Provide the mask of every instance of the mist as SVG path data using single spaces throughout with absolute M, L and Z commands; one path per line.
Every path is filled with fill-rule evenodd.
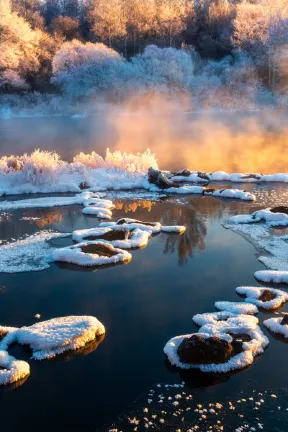
M 187 167 L 193 170 L 212 171 L 223 170 L 229 172 L 260 172 L 265 174 L 286 171 L 288 159 L 287 151 L 288 135 L 288 127 L 285 121 L 285 114 L 275 110 L 235 111 L 197 111 L 185 96 L 172 99 L 147 95 L 143 97 L 132 98 L 120 104 L 98 104 L 92 101 L 86 109 L 94 113 L 84 118 L 58 117 L 29 118 L 2 120 L 0 124 L 1 141 L 0 155 L 21 154 L 32 151 L 37 148 L 57 151 L 64 160 L 71 161 L 76 154 L 96 152 L 103 156 L 108 148 L 132 153 L 143 152 L 148 148 L 155 153 L 160 169 L 177 170 Z

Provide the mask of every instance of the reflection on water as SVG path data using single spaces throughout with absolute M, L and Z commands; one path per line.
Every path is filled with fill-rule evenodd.
M 122 200 L 117 200 L 113 201 L 116 210 L 122 210 L 126 214 L 131 212 L 134 213 L 140 208 L 146 209 L 149 213 L 153 207 L 157 203 L 152 201 L 146 200 L 137 200 L 127 201 L 129 202 Z
M 197 249 L 202 252 L 205 248 L 205 242 L 204 240 L 207 233 L 207 229 L 205 221 L 197 212 L 196 209 L 184 206 L 179 207 L 177 206 L 172 206 L 161 215 L 161 223 L 164 225 L 168 225 L 171 220 L 177 225 L 182 225 L 186 227 L 186 231 L 181 235 L 170 235 L 164 240 L 165 244 L 163 252 L 165 254 L 172 254 L 177 253 L 179 265 L 184 265 L 188 259 L 193 257 L 193 251 Z

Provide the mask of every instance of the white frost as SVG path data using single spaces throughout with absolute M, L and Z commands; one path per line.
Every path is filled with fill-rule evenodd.
M 282 325 L 281 323 L 283 318 L 283 314 L 281 317 L 271 318 L 264 321 L 263 324 L 270 330 L 275 333 L 283 335 L 286 338 L 288 338 L 288 325 Z
M 107 245 L 108 242 L 100 241 L 94 241 L 92 242 L 80 243 L 76 245 L 69 246 L 64 248 L 55 249 L 52 253 L 52 259 L 55 261 L 60 261 L 79 265 L 84 266 L 93 266 L 115 264 L 119 262 L 128 262 L 132 259 L 132 255 L 128 252 L 124 250 L 113 248 L 112 245 L 113 250 L 116 254 L 109 257 L 91 253 L 84 253 L 80 247 L 96 244 L 103 245 Z
M 254 274 L 255 278 L 260 281 L 267 283 L 288 283 L 288 271 L 265 270 L 260 270 L 262 271 L 256 271 Z
M 52 261 L 51 256 L 53 249 L 48 245 L 47 241 L 54 238 L 68 237 L 71 234 L 64 234 L 53 232 L 42 231 L 40 232 L 28 237 L 24 240 L 20 240 L 0 246 L 0 272 L 9 273 L 14 273 L 30 271 L 40 271 L 49 268 L 50 262 Z
M 122 249 L 141 248 L 147 246 L 149 240 L 152 234 L 148 231 L 144 231 L 139 229 L 134 229 L 131 233 L 130 239 L 116 240 L 109 240 L 109 242 L 105 240 L 100 241 L 111 244 L 115 247 Z M 72 233 L 72 240 L 79 242 L 85 242 L 90 243 L 86 239 L 93 236 L 101 238 L 104 234 L 109 232 L 113 232 L 113 225 L 112 229 L 107 227 L 87 229 L 85 230 L 77 230 Z
M 9 355 L 7 351 L 0 350 L 0 385 L 4 385 L 11 384 L 24 378 L 30 374 L 30 367 L 28 363 L 24 361 L 17 360 L 13 357 Z
M 102 323 L 94 317 L 88 316 L 66 316 L 68 317 L 55 318 L 47 321 L 39 322 L 31 326 L 26 327 L 22 327 L 7 334 L 0 343 L 0 350 L 7 350 L 10 344 L 16 342 L 22 345 L 29 345 L 33 352 L 32 358 L 39 360 L 51 358 L 66 351 L 79 349 L 89 342 L 95 339 L 95 337 L 105 333 L 105 329 Z
M 258 313 L 258 309 L 255 305 L 248 303 L 239 302 L 221 301 L 217 301 L 216 303 L 215 301 L 215 306 L 218 310 L 231 312 L 237 314 L 247 314 L 251 315 L 256 314 Z
M 288 301 L 288 293 L 278 289 L 269 288 L 253 287 L 248 287 L 242 286 L 236 288 L 236 292 L 241 295 L 245 295 L 246 297 L 245 301 L 253 304 L 257 306 L 266 309 L 276 309 L 280 307 L 284 303 Z M 265 291 L 269 291 L 277 297 L 271 300 L 265 302 L 258 299 L 263 293 Z

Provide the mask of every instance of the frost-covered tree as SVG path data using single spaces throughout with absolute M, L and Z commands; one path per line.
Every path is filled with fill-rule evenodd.
M 93 0 L 93 7 L 91 7 L 89 17 L 91 25 L 91 29 L 95 36 L 99 38 L 102 41 L 107 43 L 111 48 L 112 42 L 118 39 L 126 37 L 126 28 L 127 18 L 125 13 L 124 4 L 124 0 Z
M 58 35 L 64 39 L 65 40 L 71 40 L 77 38 L 79 38 L 80 24 L 78 19 L 77 18 L 73 18 L 66 16 L 59 16 L 53 20 L 50 26 L 51 32 L 54 34 Z
M 97 92 L 109 90 L 109 83 L 117 73 L 117 67 L 125 61 L 117 52 L 101 43 L 94 44 L 90 43 L 84 44 L 77 40 L 64 43 L 57 52 L 53 60 L 53 82 L 61 87 L 63 91 L 71 96 L 85 96 L 93 94 L 97 94 Z

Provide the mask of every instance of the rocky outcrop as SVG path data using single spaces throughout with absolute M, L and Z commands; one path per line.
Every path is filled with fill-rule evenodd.
M 233 349 L 232 345 L 225 340 L 215 337 L 204 338 L 199 335 L 191 335 L 193 336 L 184 339 L 179 346 L 177 351 L 180 361 L 184 363 L 193 364 L 212 364 L 223 363 L 229 360 L 233 354 Z
M 81 182 L 79 185 L 80 190 L 85 190 L 90 188 L 90 187 L 87 182 Z
M 167 174 L 159 170 L 156 170 L 150 167 L 148 170 L 148 179 L 149 183 L 154 184 L 159 188 L 162 189 L 175 188 L 179 188 L 179 185 L 168 178 Z
M 276 295 L 269 290 L 264 290 L 260 296 L 259 296 L 258 300 L 262 301 L 263 302 L 267 302 L 275 299 L 276 297 Z
M 156 224 L 152 222 L 145 222 L 138 220 L 133 220 L 124 218 L 117 220 L 117 225 L 130 224 L 131 224 L 135 223 L 154 227 Z
M 281 325 L 288 325 L 288 314 L 285 314 L 281 322 Z
M 89 244 L 82 246 L 81 247 L 82 252 L 90 254 L 96 254 L 100 256 L 105 256 L 109 257 L 117 255 L 117 252 L 115 252 L 114 247 L 111 245 L 107 244 L 100 244 L 96 243 L 98 244 Z
M 92 241 L 96 240 L 101 239 L 109 241 L 122 240 L 126 240 L 130 238 L 132 234 L 131 232 L 125 229 L 120 229 L 118 230 L 112 230 L 107 232 L 103 234 L 96 235 L 92 235 L 87 237 L 86 236 L 84 240 Z
M 279 206 L 272 208 L 269 210 L 273 213 L 283 213 L 288 215 L 288 207 L 286 206 Z

